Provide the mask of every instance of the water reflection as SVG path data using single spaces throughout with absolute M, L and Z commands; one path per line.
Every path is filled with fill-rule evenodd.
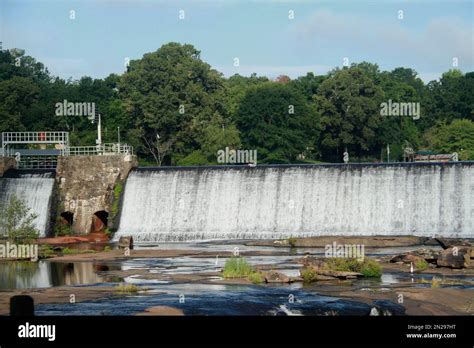
M 62 263 L 45 261 L 33 262 L 0 262 L 0 289 L 13 289 L 42 288 L 67 285 L 75 285 L 100 283 L 106 281 L 105 277 L 101 276 L 99 272 L 110 270 L 110 266 L 88 262 L 76 263 Z

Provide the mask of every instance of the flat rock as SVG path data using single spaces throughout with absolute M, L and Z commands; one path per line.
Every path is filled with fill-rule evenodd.
M 135 315 L 139 316 L 183 316 L 184 314 L 182 310 L 177 308 L 166 306 L 153 306 L 155 307 L 150 307 L 145 309 L 145 311 L 137 314 Z
M 288 283 L 290 282 L 290 278 L 286 275 L 282 273 L 274 271 L 270 271 L 266 273 L 265 274 L 265 279 L 266 283 Z
M 320 275 L 327 276 L 340 279 L 353 279 L 364 276 L 360 273 L 356 272 L 342 271 L 324 270 L 320 269 L 315 271 Z

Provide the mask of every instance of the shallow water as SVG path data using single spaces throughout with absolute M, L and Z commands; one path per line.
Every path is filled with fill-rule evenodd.
M 118 298 L 84 302 L 73 304 L 53 304 L 37 305 L 35 313 L 39 315 L 134 315 L 154 306 L 169 306 L 181 309 L 185 315 L 366 315 L 370 313 L 371 306 L 363 303 L 309 293 L 289 286 L 270 286 L 266 287 L 254 286 L 198 284 L 172 284 L 158 286 L 144 293 L 137 295 Z

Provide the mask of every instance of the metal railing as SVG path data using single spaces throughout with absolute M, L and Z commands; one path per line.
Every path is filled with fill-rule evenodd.
M 18 144 L 59 144 L 63 147 L 69 147 L 69 132 L 3 132 L 1 136 L 1 156 L 12 156 L 14 153 L 11 145 Z
M 86 146 L 66 147 L 61 150 L 61 156 L 82 156 L 105 155 L 122 155 L 120 154 L 128 155 L 126 154 L 133 155 L 133 147 L 129 145 L 125 144 L 101 144 L 103 145 L 90 146 Z
M 6 145 L 7 144 L 60 144 L 69 145 L 69 136 L 68 132 L 3 132 L 2 135 L 2 144 Z
M 57 156 L 23 156 L 17 164 L 18 169 L 55 169 L 57 166 Z

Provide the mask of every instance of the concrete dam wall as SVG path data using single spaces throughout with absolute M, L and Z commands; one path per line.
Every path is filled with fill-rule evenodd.
M 238 166 L 227 167 L 161 168 L 143 168 L 132 171 L 127 180 L 124 193 L 119 228 L 114 239 L 122 235 L 132 235 L 136 241 L 178 241 L 215 239 L 278 238 L 326 235 L 412 235 L 474 238 L 474 162 L 462 163 L 434 163 L 319 165 L 261 166 L 253 168 Z

